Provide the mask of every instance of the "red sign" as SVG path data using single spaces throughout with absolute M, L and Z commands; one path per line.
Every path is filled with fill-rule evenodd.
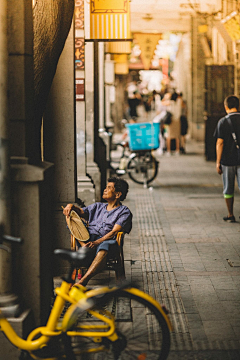
M 76 94 L 76 100 L 79 101 L 84 101 L 85 99 L 85 89 L 84 78 L 78 78 L 75 80 Z

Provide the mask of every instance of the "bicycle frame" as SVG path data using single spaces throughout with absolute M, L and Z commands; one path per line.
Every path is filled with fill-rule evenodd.
M 89 309 L 89 305 L 87 304 L 87 300 L 95 296 L 115 292 L 119 289 L 116 287 L 114 288 L 104 287 L 97 289 L 86 291 L 79 287 L 73 287 L 69 292 L 69 283 L 63 281 L 60 288 L 55 289 L 57 295 L 47 323 L 45 327 L 38 327 L 31 332 L 26 340 L 19 337 L 13 329 L 6 318 L 1 317 L 1 312 L 0 315 L 0 330 L 2 330 L 10 342 L 18 348 L 24 350 L 31 352 L 43 348 L 49 341 L 51 337 L 60 335 L 64 332 L 71 337 L 79 336 L 84 337 L 91 337 L 95 343 L 99 343 L 103 337 L 105 337 L 112 341 L 116 341 L 119 337 L 115 331 L 115 318 L 111 313 L 105 310 L 100 313 L 94 310 Z M 72 314 L 72 310 L 77 306 L 80 306 L 85 312 L 85 310 L 104 324 L 97 325 L 95 324 L 87 325 L 80 325 L 77 327 L 78 331 L 67 331 L 67 325 L 68 321 Z M 160 311 L 167 323 L 170 330 L 172 330 L 171 324 L 167 316 L 157 301 L 156 301 L 147 294 L 135 288 L 128 288 L 125 291 L 141 297 L 146 300 L 151 302 Z M 62 322 L 61 326 L 58 326 L 58 322 L 66 301 L 70 302 L 72 304 L 64 316 Z M 100 347 L 88 349 L 82 352 L 97 352 L 102 351 L 106 348 L 101 345 Z M 38 339 L 34 339 L 38 334 L 42 334 Z
M 10 342 L 19 349 L 26 350 L 30 352 L 40 349 L 47 344 L 51 337 L 60 335 L 64 331 L 62 327 L 58 327 L 57 324 L 66 302 L 67 301 L 75 305 L 80 299 L 85 300 L 89 298 L 82 289 L 73 287 L 69 293 L 69 283 L 63 281 L 60 288 L 56 288 L 55 290 L 57 294 L 55 301 L 46 326 L 44 327 L 38 327 L 31 332 L 26 341 L 18 336 L 6 318 L 0 316 L 0 330 L 2 330 Z M 81 326 L 77 329 L 84 330 L 93 330 L 91 331 L 67 331 L 67 336 L 80 336 L 98 338 L 99 336 L 103 337 L 107 337 L 114 342 L 118 338 L 116 334 L 114 334 L 115 330 L 115 326 L 114 317 L 109 312 L 105 311 L 105 316 L 93 310 L 89 310 L 89 313 L 103 322 L 107 325 L 97 325 Z M 42 336 L 34 340 L 35 336 L 41 334 Z M 102 332 L 99 330 L 108 330 L 109 331 Z

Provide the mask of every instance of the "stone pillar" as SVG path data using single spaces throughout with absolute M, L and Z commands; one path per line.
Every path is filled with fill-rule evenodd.
M 190 125 L 193 127 L 190 129 L 192 138 L 200 141 L 204 140 L 205 129 L 204 118 L 204 103 L 205 73 L 205 57 L 204 53 L 203 48 L 200 41 L 201 36 L 198 32 L 198 26 L 205 24 L 205 20 L 199 17 L 192 17 L 192 24 L 191 28 L 192 38 L 192 115 L 192 122 Z
M 86 140 L 86 113 L 85 109 L 86 105 L 86 101 L 85 90 L 84 93 L 84 99 L 76 99 L 76 125 L 77 147 L 77 197 L 81 200 L 82 204 L 88 205 L 95 202 L 95 188 L 90 176 L 88 176 L 86 171 L 87 163 L 86 154 L 90 152 L 91 153 L 93 148 L 93 144 L 89 141 Z M 85 74 L 84 68 L 80 69 L 76 68 L 75 73 L 75 79 L 81 79 L 84 83 L 84 88 L 86 83 Z M 83 39 L 84 44 L 84 28 L 78 29 L 75 29 L 75 34 L 76 38 Z M 84 66 L 87 66 L 86 62 L 90 59 L 86 58 L 86 54 L 84 54 Z M 84 24 L 85 29 L 87 24 Z M 84 46 L 85 49 L 85 43 Z
M 26 145 L 33 130 L 33 51 L 32 0 L 7 0 L 7 16 L 1 16 L 1 22 L 8 18 L 8 76 L 7 80 L 8 84 L 9 144 L 11 160 L 10 178 L 11 188 L 11 203 L 8 208 L 9 223 L 11 228 L 4 228 L 5 232 L 13 235 L 22 237 L 24 241 L 22 245 L 12 245 L 12 268 L 8 269 L 5 274 L 10 276 L 9 289 L 13 280 L 14 286 L 14 291 L 19 297 L 23 306 L 23 312 L 17 317 L 9 320 L 18 335 L 26 337 L 33 325 L 33 315 L 37 324 L 43 323 L 46 319 L 49 310 L 52 291 L 51 256 L 52 255 L 51 246 L 51 174 L 52 164 L 43 163 L 39 166 L 30 166 L 26 157 Z M 0 344 L 1 351 L 0 358 L 14 360 L 19 358 L 19 351 L 15 348 L 0 334 Z M 1 66 L 1 80 L 3 77 L 3 70 Z M 32 308 L 32 313 L 27 308 Z M 2 40 L 0 36 L 0 44 Z
M 87 174 L 89 174 L 95 186 L 95 201 L 101 201 L 101 175 L 98 166 L 95 161 L 95 148 L 98 135 L 96 131 L 99 131 L 95 127 L 94 121 L 94 117 L 96 110 L 94 106 L 94 44 L 91 42 L 87 42 L 85 48 L 85 83 L 86 105 L 86 145 L 91 144 L 87 149 L 86 160 L 87 158 Z
M 95 161 L 95 157 L 97 149 L 96 147 L 98 139 L 98 128 L 95 123 L 96 115 L 98 112 L 98 108 L 96 94 L 94 87 L 94 72 L 96 68 L 94 62 L 94 47 L 96 52 L 96 45 L 95 48 L 93 42 L 85 42 L 85 101 L 86 123 L 86 172 L 90 177 L 95 187 L 95 201 L 101 201 L 101 176 L 100 171 L 98 165 Z M 84 5 L 84 16 L 85 22 L 84 26 L 85 30 L 85 38 L 89 38 L 90 32 L 90 3 L 86 0 L 85 0 Z
M 46 109 L 44 116 L 43 127 L 44 160 L 54 162 L 54 178 L 53 176 L 54 188 L 53 194 L 54 200 L 54 212 L 52 215 L 52 220 L 54 224 L 54 229 L 52 241 L 54 248 L 70 248 L 70 236 L 69 232 L 66 228 L 66 222 L 62 212 L 61 206 L 65 206 L 76 201 L 76 185 L 77 181 L 76 162 L 76 130 L 75 107 L 74 58 L 74 32 L 72 26 L 65 44 L 63 51 L 59 60 L 57 70 L 52 84 Z M 69 264 L 61 262 L 56 262 L 54 271 L 55 275 L 65 272 L 65 267 Z
M 0 7 L 0 66 L 1 71 L 0 84 L 0 166 L 0 186 L 1 190 L 0 195 L 0 222 L 3 226 L 5 232 L 10 232 L 10 200 L 9 177 L 9 151 L 8 110 L 8 55 L 7 32 L 7 0 L 1 2 Z M 6 249 L 0 247 L 0 307 L 4 305 L 8 306 L 8 304 L 2 304 L 2 296 L 11 292 L 11 257 L 10 252 L 6 251 L 9 247 Z
M 11 275 L 14 282 L 14 290 L 19 294 L 24 307 L 32 309 L 36 324 L 45 324 L 50 308 L 52 292 L 52 278 L 53 270 L 52 266 L 53 250 L 52 223 L 54 218 L 53 209 L 52 189 L 53 167 L 51 163 L 42 162 L 40 166 L 35 166 L 27 164 L 27 158 L 21 157 L 12 158 L 11 171 L 11 177 L 13 185 L 12 190 L 12 207 L 14 210 L 12 220 L 14 231 L 13 235 L 23 237 L 23 245 L 13 245 L 13 251 L 14 267 Z
M 30 136 L 34 136 L 33 101 L 33 31 L 32 0 L 8 0 L 8 31 L 9 69 L 8 83 L 9 103 L 9 123 L 12 191 L 11 196 L 11 228 L 13 235 L 22 237 L 24 241 L 20 247 L 13 246 L 13 268 L 11 274 L 14 284 L 14 288 L 25 306 L 32 309 L 37 324 L 45 321 L 51 301 L 52 289 L 51 257 L 52 253 L 51 239 L 51 172 L 52 164 L 42 162 L 39 166 L 32 166 L 28 164 L 26 149 Z
M 32 1 L 30 0 L 25 1 L 21 0 L 8 0 L 8 33 L 9 39 L 8 43 L 9 55 L 9 102 L 10 132 L 10 152 L 11 156 L 27 156 L 26 151 L 27 143 L 34 130 L 33 119 L 33 34 Z

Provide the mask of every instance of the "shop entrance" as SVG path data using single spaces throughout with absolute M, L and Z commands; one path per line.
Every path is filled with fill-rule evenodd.
M 234 93 L 234 65 L 206 65 L 205 70 L 205 152 L 206 160 L 210 160 L 215 161 L 216 157 L 216 141 L 213 136 L 218 120 L 222 117 L 226 115 L 223 103 L 225 98 L 229 95 Z

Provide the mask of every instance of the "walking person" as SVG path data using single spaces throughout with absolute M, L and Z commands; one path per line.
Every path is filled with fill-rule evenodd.
M 171 101 L 170 99 L 168 103 L 167 109 L 172 115 L 172 119 L 170 124 L 167 129 L 166 135 L 167 145 L 167 155 L 171 155 L 171 139 L 175 139 L 176 146 L 176 150 L 175 154 L 178 155 L 180 154 L 180 138 L 181 128 L 180 119 L 182 108 L 182 101 L 181 99 L 176 92 L 174 92 L 171 97 Z
M 214 135 L 217 139 L 216 146 L 216 169 L 218 174 L 222 174 L 223 186 L 223 192 L 226 203 L 228 214 L 223 220 L 229 222 L 235 222 L 235 217 L 233 212 L 234 198 L 234 191 L 235 177 L 237 177 L 238 185 L 240 190 L 240 155 L 239 150 L 236 145 L 240 146 L 240 122 L 239 101 L 238 97 L 231 95 L 224 100 L 224 105 L 227 115 L 219 120 Z M 234 141 L 233 134 L 234 132 L 236 136 L 236 141 Z
M 180 93 L 179 96 L 182 102 L 182 112 L 180 117 L 181 129 L 181 136 L 180 147 L 180 151 L 182 154 L 186 154 L 186 136 L 188 129 L 187 111 L 187 107 L 186 100 L 185 102 L 182 98 L 182 93 Z

